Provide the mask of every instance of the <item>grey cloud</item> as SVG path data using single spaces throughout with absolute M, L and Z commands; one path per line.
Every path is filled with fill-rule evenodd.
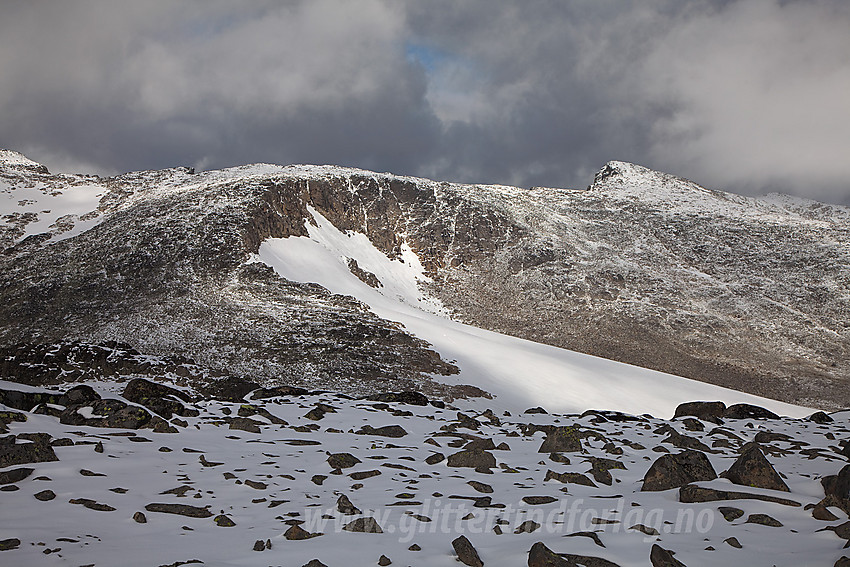
M 26 151 L 46 163 L 92 165 L 105 172 L 184 165 L 220 167 L 258 161 L 332 163 L 461 181 L 580 187 L 609 159 L 623 159 L 685 176 L 709 186 L 742 192 L 785 191 L 832 201 L 850 200 L 850 112 L 842 99 L 850 89 L 849 4 L 838 0 L 617 1 L 599 0 L 511 2 L 428 0 L 413 2 L 320 0 L 284 2 L 187 1 L 122 2 L 82 0 L 74 2 L 7 1 L 0 24 L 0 145 Z

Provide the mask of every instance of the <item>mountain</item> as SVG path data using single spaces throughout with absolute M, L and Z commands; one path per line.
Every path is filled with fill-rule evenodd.
M 850 209 L 777 196 L 755 199 L 705 189 L 689 181 L 622 162 L 609 162 L 586 190 L 452 184 L 337 167 L 255 165 L 198 173 L 186 168 L 131 173 L 111 178 L 55 174 L 15 152 L 0 154 L 0 195 L 3 199 L 0 344 L 5 350 L 4 377 L 45 362 L 27 354 L 65 343 L 120 345 L 146 356 L 173 357 L 192 369 L 193 380 L 212 382 L 228 375 L 263 384 L 297 384 L 352 394 L 409 388 L 449 399 L 469 395 L 519 396 L 524 401 L 550 397 L 564 410 L 588 409 L 588 404 L 625 411 L 671 411 L 679 402 L 697 398 L 745 401 L 746 395 L 676 377 L 681 376 L 799 405 L 831 409 L 850 406 L 850 322 Z M 51 381 L 62 377 L 61 365 L 54 365 Z M 660 384 L 670 396 L 657 396 Z

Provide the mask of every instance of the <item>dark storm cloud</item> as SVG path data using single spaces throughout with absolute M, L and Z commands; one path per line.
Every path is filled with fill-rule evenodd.
M 332 163 L 461 181 L 583 187 L 609 158 L 627 160 L 690 177 L 708 186 L 743 192 L 785 191 L 838 202 L 850 198 L 850 112 L 844 98 L 850 90 L 850 4 L 842 1 L 748 1 L 598 0 L 510 2 L 429 0 L 413 2 L 320 0 L 289 2 L 216 0 L 173 2 L 82 0 L 65 2 L 5 1 L 0 20 L 0 145 L 20 150 L 56 169 L 95 169 L 106 172 L 185 165 L 212 168 L 258 161 Z

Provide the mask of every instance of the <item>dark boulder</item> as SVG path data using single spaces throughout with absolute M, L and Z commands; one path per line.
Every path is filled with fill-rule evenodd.
M 31 442 L 25 442 L 21 443 L 17 442 L 23 436 L 9 436 L 2 439 L 6 442 L 0 442 L 0 468 L 30 463 L 49 462 L 59 460 L 49 442 L 50 437 L 43 433 L 44 437 L 30 436 Z
M 644 478 L 642 491 L 661 491 L 679 487 L 699 481 L 706 481 L 716 479 L 717 475 L 705 453 L 693 450 L 687 450 L 677 454 L 667 454 L 660 457 L 651 465 Z
M 458 561 L 470 567 L 483 567 L 484 563 L 480 558 L 477 551 L 469 540 L 464 536 L 462 535 L 452 541 L 452 545 L 457 556 Z
M 826 424 L 831 423 L 835 420 L 823 411 L 817 411 L 811 415 L 805 419 L 819 424 Z
M 274 397 L 286 397 L 306 395 L 310 392 L 303 388 L 284 385 L 270 388 L 258 388 L 254 390 L 251 396 L 252 399 L 266 399 Z
M 31 475 L 34 470 L 35 469 L 22 467 L 22 468 L 13 469 L 8 471 L 0 471 L 0 484 L 9 484 L 18 482 L 26 478 Z
M 692 416 L 702 420 L 718 424 L 723 423 L 720 419 L 726 409 L 726 405 L 722 402 L 718 401 L 711 402 L 705 401 L 695 401 L 681 404 L 676 408 L 673 419 L 688 416 Z
M 371 401 L 376 401 L 388 403 L 401 403 L 422 406 L 428 405 L 429 399 L 424 395 L 418 392 L 412 391 L 406 391 L 402 392 L 392 392 L 375 394 L 364 398 Z
M 653 567 L 686 567 L 684 564 L 674 558 L 674 552 L 665 549 L 656 544 L 654 544 L 651 549 L 650 556 L 650 562 Z
M 379 534 L 384 532 L 383 531 L 375 519 L 371 517 L 362 517 L 364 518 L 359 518 L 345 525 L 342 529 L 349 532 L 368 533 L 375 533 Z
M 447 465 L 450 467 L 466 467 L 473 468 L 477 470 L 485 470 L 489 471 L 489 469 L 497 466 L 496 457 L 490 453 L 481 449 L 472 449 L 470 450 L 463 450 L 448 457 Z
M 180 515 L 195 518 L 207 518 L 214 515 L 206 508 L 197 507 L 189 505 L 180 504 L 158 503 L 152 503 L 145 506 L 145 509 L 150 512 L 166 513 Z
M 725 410 L 722 416 L 723 418 L 732 419 L 779 419 L 779 416 L 772 412 L 762 407 L 749 404 L 740 403 L 730 406 Z
M 358 515 L 362 513 L 350 500 L 347 496 L 343 494 L 339 498 L 337 502 L 337 510 L 341 513 L 347 515 Z
M 352 467 L 362 462 L 357 458 L 349 453 L 335 453 L 329 455 L 327 461 L 332 469 L 343 469 Z
M 383 436 L 393 438 L 399 438 L 408 434 L 400 425 L 390 425 L 377 428 L 374 428 L 368 425 L 366 425 L 354 433 L 364 435 Z
M 730 468 L 721 475 L 736 484 L 746 486 L 790 492 L 789 488 L 764 455 L 759 445 L 755 443 L 751 443 L 745 446 L 740 456 Z
M 82 384 L 69 389 L 62 397 L 61 395 L 58 405 L 69 406 L 67 405 L 83 404 L 101 399 L 101 397 L 90 385 Z
M 259 384 L 235 377 L 228 377 L 216 380 L 204 385 L 197 387 L 204 397 L 225 401 L 236 402 L 241 402 L 247 394 L 259 388 Z
M 582 450 L 580 435 L 578 428 L 570 426 L 555 427 L 548 431 L 546 437 L 538 450 L 539 453 L 573 452 Z
M 541 542 L 536 542 L 529 551 L 527 566 L 533 567 L 618 567 L 618 565 L 605 559 L 597 557 L 571 554 L 562 554 L 556 553 L 548 548 Z
M 758 494 L 733 491 L 728 491 L 701 487 L 694 485 L 687 485 L 679 488 L 679 501 L 685 503 L 700 503 L 731 500 L 742 500 L 746 499 L 770 502 L 793 507 L 800 507 L 800 503 L 793 500 L 767 495 Z

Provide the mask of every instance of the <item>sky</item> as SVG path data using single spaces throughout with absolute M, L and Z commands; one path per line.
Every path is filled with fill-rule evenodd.
M 850 3 L 845 0 L 523 0 L 415 0 L 307 0 L 301 1 L 161 0 L 0 0 L 0 147 L 19 151 L 57 171 L 107 174 L 179 166 L 211 169 L 258 162 L 333 164 L 460 182 L 583 188 L 609 160 L 627 161 L 692 179 L 706 187 L 747 194 L 781 192 L 850 205 Z

